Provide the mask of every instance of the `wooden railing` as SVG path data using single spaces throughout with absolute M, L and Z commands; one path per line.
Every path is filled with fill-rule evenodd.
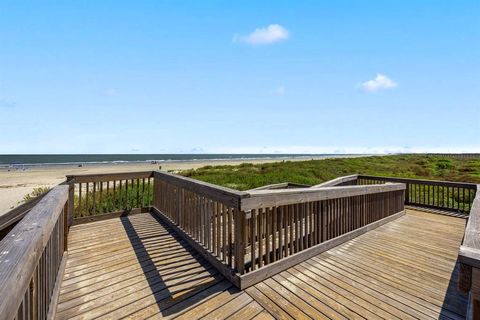
M 68 186 L 62 185 L 56 187 L 43 197 L 8 234 L 0 243 L 0 319 L 41 319 L 52 318 L 55 312 L 59 289 L 59 283 L 63 275 L 66 258 L 68 227 Z
M 323 183 L 312 186 L 312 188 L 336 187 L 341 186 L 348 186 L 357 185 L 358 183 L 358 175 L 348 175 L 350 176 L 345 176 L 336 178 L 325 182 Z
M 468 159 L 473 159 L 480 158 L 480 153 L 428 153 L 424 155 L 433 157 L 448 158 Z
M 380 221 L 387 222 L 383 218 L 396 217 L 403 213 L 404 193 L 405 186 L 401 184 L 393 184 L 323 188 L 300 188 L 277 190 L 252 190 L 248 192 L 242 192 L 163 172 L 154 172 L 154 212 L 164 219 L 208 260 L 238 287 L 243 288 L 262 280 L 266 277 L 366 231 Z
M 480 319 L 480 185 L 477 185 L 476 194 L 472 204 L 465 231 L 463 242 L 459 251 L 459 256 L 460 268 L 458 286 L 461 291 L 470 294 L 470 314 L 466 317 L 469 319 Z
M 302 188 L 306 188 L 310 187 L 309 185 L 301 184 L 297 183 L 286 182 L 282 183 L 279 183 L 267 185 L 259 187 L 249 190 L 250 191 L 261 190 L 265 190 L 284 189 L 291 189 Z
M 242 210 L 247 211 L 247 218 L 245 232 L 246 255 L 245 262 L 245 274 L 242 278 L 242 287 L 247 287 L 272 275 L 369 230 L 367 226 L 374 227 L 380 225 L 375 223 L 380 221 L 384 223 L 390 220 L 383 218 L 396 217 L 403 213 L 404 193 L 404 184 L 389 184 L 374 186 L 354 186 L 265 191 L 250 192 L 250 196 L 242 200 Z
M 376 184 L 389 182 L 402 183 L 406 184 L 405 197 L 405 204 L 408 205 L 458 213 L 465 214 L 469 213 L 474 199 L 477 188 L 476 184 L 443 181 L 427 180 L 412 179 L 385 177 L 358 175 L 358 185 Z
M 15 226 L 18 222 L 22 220 L 33 207 L 48 193 L 46 192 L 34 198 L 29 201 L 24 203 L 4 214 L 0 215 L 0 240 L 2 240 Z
M 128 213 L 149 211 L 153 203 L 153 171 L 145 172 L 121 173 L 104 174 L 84 175 L 67 176 L 67 182 L 71 187 L 70 192 L 73 199 L 73 212 L 72 217 L 75 222 L 83 222 L 101 218 L 110 218 L 113 216 Z
M 241 199 L 249 195 L 248 193 L 226 188 L 176 175 L 162 172 L 154 172 L 154 211 L 166 218 L 176 229 L 181 234 L 186 238 L 191 240 L 190 244 L 198 250 L 227 277 L 239 287 L 239 281 L 234 270 L 239 270 L 240 274 L 244 268 L 242 261 L 243 257 L 239 255 L 242 250 L 241 232 L 238 227 L 242 225 L 239 218 L 245 214 L 241 212 Z

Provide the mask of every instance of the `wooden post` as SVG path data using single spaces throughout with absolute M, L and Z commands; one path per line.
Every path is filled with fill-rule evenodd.
M 73 224 L 74 216 L 74 182 L 72 177 L 67 177 L 67 182 L 69 186 L 68 200 L 67 203 L 68 205 L 66 213 L 67 217 L 67 222 L 68 228 Z
M 245 262 L 245 250 L 246 226 L 246 212 L 235 209 L 234 214 L 235 214 L 234 218 L 235 228 L 234 234 L 235 240 L 234 238 L 235 254 L 235 267 L 236 271 L 240 274 L 244 274 Z
M 472 268 L 472 278 L 470 296 L 471 301 L 470 299 L 471 308 L 470 306 L 471 313 L 471 317 L 470 318 L 468 314 L 466 319 L 480 319 L 480 269 L 476 268 Z
M 159 200 L 160 182 L 156 175 L 154 173 L 153 182 L 153 198 L 153 206 L 159 209 L 160 209 Z
M 69 216 L 70 202 L 74 201 L 72 200 L 70 200 L 70 196 L 66 203 L 65 203 L 63 211 L 63 216 L 64 222 L 63 220 L 64 226 L 63 224 L 64 230 L 60 230 L 63 234 L 64 239 L 63 240 L 63 246 L 64 246 L 63 250 L 64 252 L 68 250 L 68 245 L 69 221 Z M 70 192 L 70 187 L 69 190 Z
M 35 270 L 31 279 L 29 288 L 30 294 L 31 307 L 30 308 L 30 315 L 29 315 L 31 319 L 36 320 L 39 318 L 38 315 L 38 281 L 37 277 L 38 273 L 37 270 Z
M 410 204 L 409 193 L 410 184 L 408 182 L 406 183 L 405 196 L 404 203 L 406 204 Z

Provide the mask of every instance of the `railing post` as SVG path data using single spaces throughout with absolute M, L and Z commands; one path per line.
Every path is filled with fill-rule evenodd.
M 470 318 L 468 314 L 466 319 L 480 319 L 480 269 L 474 268 L 472 268 L 471 288 L 470 293 L 470 308 L 471 316 Z
M 235 208 L 234 214 L 235 212 L 235 229 L 234 233 L 235 241 L 234 239 L 235 245 L 235 267 L 236 271 L 240 274 L 244 274 L 245 262 L 245 249 L 246 227 L 246 212 L 236 209 Z
M 63 213 L 63 231 L 62 229 L 63 235 L 63 252 L 69 251 L 68 250 L 68 241 L 69 223 L 69 219 L 70 203 L 74 201 L 70 199 L 70 185 L 69 187 L 69 198 L 65 204 L 64 206 Z
M 68 205 L 66 213 L 67 217 L 67 225 L 68 229 L 73 223 L 74 217 L 74 178 L 70 176 L 67 176 L 67 183 L 69 187 L 68 192 L 68 198 L 67 205 Z
M 29 290 L 31 304 L 30 313 L 29 315 L 30 319 L 36 320 L 39 318 L 38 315 L 38 283 L 37 272 L 34 272 L 30 283 Z
M 410 203 L 409 194 L 409 189 L 410 185 L 408 182 L 406 183 L 405 196 L 404 203 L 408 205 Z
M 159 204 L 160 198 L 160 181 L 156 175 L 155 176 L 155 171 L 153 174 L 153 206 L 158 209 L 160 208 Z

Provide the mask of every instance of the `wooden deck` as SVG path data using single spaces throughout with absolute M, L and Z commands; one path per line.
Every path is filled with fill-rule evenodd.
M 458 294 L 456 287 L 458 269 L 456 261 L 465 226 L 465 219 L 407 210 L 407 215 L 356 238 L 242 291 L 237 289 L 156 218 L 148 213 L 73 226 L 69 234 L 68 259 L 56 315 L 58 319 L 174 318 L 195 319 L 199 318 L 214 319 L 312 318 L 351 319 L 359 318 L 374 319 L 464 319 L 468 300 Z

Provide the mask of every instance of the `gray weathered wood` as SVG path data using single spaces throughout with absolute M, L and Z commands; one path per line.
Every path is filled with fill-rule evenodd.
M 47 318 L 49 320 L 55 319 L 55 318 L 59 296 L 60 295 L 61 283 L 62 283 L 68 257 L 68 252 L 64 252 L 60 266 L 58 271 L 52 296 L 49 307 Z
M 183 229 L 178 226 L 159 210 L 154 207 L 151 211 L 157 216 L 171 228 L 179 235 L 193 248 L 204 258 L 211 264 L 224 276 L 237 287 L 240 287 L 240 280 L 239 275 L 235 273 L 233 269 L 223 263 L 216 257 L 211 254 L 207 248 L 197 241 L 191 238 Z
M 264 190 L 283 189 L 305 188 L 307 188 L 311 186 L 309 185 L 296 183 L 286 182 L 282 182 L 284 183 L 271 184 L 252 189 L 251 189 L 247 191 Z
M 0 243 L 0 287 L 0 315 L 7 319 L 13 319 L 16 312 L 30 283 L 32 276 L 45 247 L 68 198 L 68 185 L 61 185 L 54 188 L 34 207 L 30 211 Z
M 463 242 L 459 252 L 459 259 L 461 263 L 472 266 L 473 267 L 480 268 L 480 185 L 477 185 L 477 189 L 476 194 L 470 213 L 467 223 Z
M 462 246 L 480 250 L 480 190 L 480 185 L 477 185 L 477 189 L 476 194 L 470 213 L 465 232 L 464 240 Z
M 4 213 L 5 214 L 0 215 L 0 230 L 4 229 L 11 226 L 20 220 L 38 203 L 39 203 L 48 192 L 44 193 L 33 199 L 16 207 L 8 212 Z
M 392 183 L 391 184 L 377 185 L 349 186 L 337 187 L 315 188 L 276 190 L 262 190 L 249 192 L 250 197 L 241 199 L 241 210 L 250 210 L 256 208 L 262 208 L 272 206 L 276 206 L 316 201 L 330 199 L 334 199 L 369 194 L 403 190 L 405 189 L 405 184 Z
M 312 186 L 311 188 L 316 188 L 331 187 L 336 186 L 343 183 L 357 180 L 358 176 L 357 174 L 353 175 L 339 177 L 335 179 L 330 180 L 323 183 Z
M 76 225 L 88 223 L 92 222 L 105 220 L 114 218 L 126 216 L 141 213 L 150 212 L 151 208 L 149 205 L 148 207 L 136 208 L 134 208 L 130 210 L 124 210 L 111 212 L 92 216 L 81 217 L 74 219 L 73 224 L 74 225 Z
M 401 211 L 397 213 L 377 221 L 371 223 L 367 225 L 322 243 L 274 262 L 262 268 L 240 276 L 240 289 L 244 289 L 264 280 L 295 265 L 341 244 L 378 227 L 394 220 L 404 215 L 406 211 Z
M 154 174 L 154 178 L 185 189 L 207 197 L 214 200 L 235 208 L 240 209 L 240 199 L 248 196 L 248 192 L 243 192 L 228 188 L 219 186 L 201 181 L 181 176 L 163 172 L 155 171 Z
M 459 182 L 455 182 L 435 180 L 413 179 L 406 178 L 388 177 L 380 176 L 358 175 L 358 179 L 366 179 L 382 181 L 401 183 L 409 183 L 409 182 L 417 184 L 443 186 L 467 188 L 475 189 L 476 185 L 472 183 Z
M 143 171 L 139 172 L 121 172 L 117 173 L 97 174 L 72 175 L 66 176 L 68 182 L 78 183 L 97 182 L 104 182 L 116 180 L 122 180 L 149 178 L 153 176 L 153 171 Z

